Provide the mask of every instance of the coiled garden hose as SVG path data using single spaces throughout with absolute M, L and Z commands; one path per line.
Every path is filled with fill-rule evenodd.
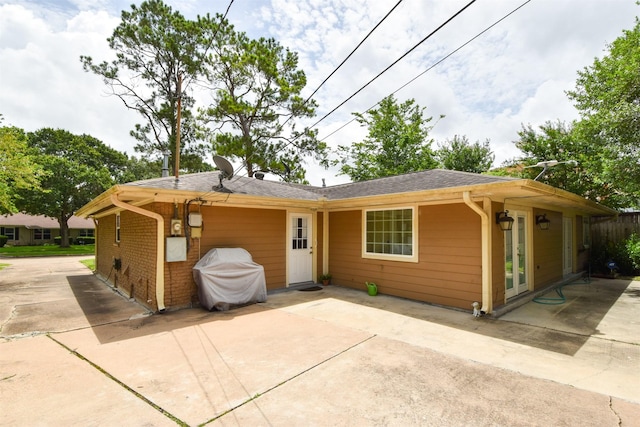
M 557 294 L 558 294 L 559 298 L 545 297 L 537 297 L 533 299 L 533 302 L 540 303 L 538 304 L 557 305 L 562 304 L 566 302 L 566 298 L 563 293 L 562 288 L 566 285 L 562 285 L 554 289 Z
M 590 284 L 591 281 L 590 268 L 588 274 L 583 278 L 582 282 L 578 282 L 578 281 L 561 285 L 554 289 L 558 296 L 559 297 L 546 297 L 542 296 L 534 298 L 532 301 L 541 304 L 554 305 L 558 305 L 562 304 L 566 302 L 566 298 L 563 293 L 563 287 L 571 285 L 577 285 Z

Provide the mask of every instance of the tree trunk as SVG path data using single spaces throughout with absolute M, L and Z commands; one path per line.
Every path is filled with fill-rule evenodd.
M 61 248 L 69 248 L 70 246 L 69 239 L 69 235 L 68 218 L 64 217 L 58 219 L 60 226 L 60 234 L 61 238 L 60 245 Z

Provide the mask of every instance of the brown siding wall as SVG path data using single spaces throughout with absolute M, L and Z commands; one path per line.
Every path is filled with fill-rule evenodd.
M 543 211 L 534 209 L 533 214 L 533 233 L 534 289 L 539 289 L 559 280 L 563 277 L 563 249 L 562 245 L 563 233 L 563 221 L 561 212 L 553 212 L 546 210 Z M 535 224 L 535 216 L 545 214 L 551 222 L 548 230 L 541 230 Z
M 378 286 L 379 292 L 438 304 L 469 309 L 472 302 L 481 299 L 481 248 L 480 217 L 464 204 L 452 204 L 419 207 L 419 263 L 366 259 L 361 257 L 362 219 L 362 211 L 335 212 L 330 214 L 330 267 L 334 284 L 365 290 L 364 281 L 374 281 Z
M 264 266 L 267 285 L 267 289 L 275 289 L 285 287 L 286 275 L 286 210 L 258 209 L 247 209 L 223 207 L 204 207 L 202 211 L 204 224 L 201 242 L 201 254 L 204 255 L 208 250 L 218 247 L 241 247 L 250 252 L 255 262 Z

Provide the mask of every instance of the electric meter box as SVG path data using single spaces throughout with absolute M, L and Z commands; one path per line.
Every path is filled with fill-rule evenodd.
M 171 219 L 170 227 L 170 231 L 172 236 L 178 236 L 182 234 L 182 221 L 179 219 Z
M 191 212 L 193 213 L 189 213 L 188 220 L 188 225 L 191 227 L 202 227 L 202 216 L 200 213 L 196 212 Z
M 172 262 L 187 261 L 187 250 L 186 237 L 166 237 L 166 262 Z

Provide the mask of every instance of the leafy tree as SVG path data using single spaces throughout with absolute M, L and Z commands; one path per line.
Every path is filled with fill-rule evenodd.
M 298 68 L 298 55 L 283 47 L 273 39 L 250 39 L 245 33 L 236 31 L 226 20 L 221 19 L 219 28 L 213 35 L 212 54 L 207 62 L 209 79 L 214 99 L 212 104 L 203 111 L 203 117 L 218 127 L 212 139 L 213 150 L 220 155 L 240 159 L 250 177 L 257 171 L 267 171 L 277 174 L 285 181 L 304 182 L 305 171 L 302 166 L 304 156 L 311 156 L 326 165 L 327 149 L 326 144 L 317 140 L 317 131 L 306 128 L 296 129 L 296 119 L 313 117 L 317 104 L 312 100 L 305 100 L 299 95 L 307 83 L 305 73 Z
M 178 118 L 178 100 L 181 99 L 181 168 L 190 171 L 210 170 L 212 166 L 204 164 L 201 160 L 206 151 L 205 146 L 196 141 L 196 128 L 193 110 L 195 101 L 191 89 L 192 83 L 201 73 L 207 50 L 205 35 L 208 31 L 214 31 L 209 16 L 193 21 L 186 20 L 179 12 L 175 12 L 160 0 L 147 0 L 137 6 L 132 4 L 130 12 L 123 11 L 121 15 L 122 21 L 107 40 L 117 58 L 111 62 L 95 63 L 90 56 L 80 56 L 85 71 L 96 73 L 110 89 L 112 94 L 120 98 L 127 108 L 139 112 L 145 122 L 136 125 L 131 134 L 139 143 L 134 147 L 137 151 L 159 159 L 166 150 L 171 153 L 170 164 L 172 169 L 175 165 L 176 133 Z
M 145 158 L 139 158 L 131 156 L 128 160 L 125 174 L 116 183 L 123 183 L 160 177 L 162 173 L 162 160 L 156 160 L 152 161 Z
M 453 139 L 449 140 L 436 151 L 435 156 L 439 161 L 441 166 L 445 169 L 477 173 L 482 173 L 488 171 L 492 166 L 495 156 L 490 148 L 490 141 L 486 140 L 482 145 L 478 140 L 473 144 L 470 143 L 465 135 L 461 136 L 455 135 Z
M 44 176 L 44 171 L 42 167 L 36 163 L 32 153 L 29 151 L 26 134 L 23 130 L 16 127 L 0 127 L 0 214 L 15 213 L 19 210 L 16 205 L 19 190 L 41 190 L 40 185 L 40 181 Z
M 600 154 L 579 139 L 573 125 L 559 121 L 555 122 L 547 122 L 536 131 L 531 125 L 525 126 L 518 133 L 520 139 L 514 143 L 524 153 L 524 157 L 518 161 L 526 167 L 518 171 L 517 175 L 534 180 L 543 171 L 542 167 L 533 167 L 539 162 L 554 160 L 564 162 L 548 169 L 538 180 L 548 184 L 583 196 L 594 201 L 599 201 L 610 198 L 613 194 L 611 187 L 602 181 L 599 175 L 600 163 Z
M 362 141 L 356 142 L 349 146 L 338 146 L 338 152 L 342 158 L 333 164 L 342 164 L 340 172 L 347 175 L 354 181 L 362 181 L 382 177 L 391 176 L 438 167 L 431 146 L 432 140 L 427 137 L 432 127 L 426 125 L 433 119 L 422 117 L 425 109 L 416 104 L 414 98 L 399 104 L 392 95 L 380 101 L 377 109 L 372 109 L 363 114 L 359 113 L 354 113 L 357 122 L 368 127 L 368 136 Z
M 596 58 L 591 66 L 579 71 L 575 89 L 568 92 L 569 98 L 573 100 L 582 117 L 575 125 L 577 134 L 592 149 L 599 153 L 601 173 L 599 175 L 601 183 L 610 183 L 613 200 L 602 200 L 612 206 L 617 205 L 627 207 L 640 206 L 640 146 L 637 139 L 640 134 L 640 68 L 640 22 L 636 17 L 636 26 L 631 30 L 625 30 L 621 36 L 608 46 L 608 54 L 601 59 Z
M 36 215 L 44 215 L 58 220 L 62 239 L 61 246 L 68 246 L 68 221 L 75 211 L 111 186 L 126 177 L 126 170 L 128 163 L 127 156 L 106 146 L 100 141 L 88 135 L 76 136 L 65 130 L 45 128 L 28 134 L 28 144 L 36 153 L 37 161 L 47 173 L 40 183 L 46 191 L 35 189 L 23 189 L 19 190 L 18 208 L 22 211 Z

